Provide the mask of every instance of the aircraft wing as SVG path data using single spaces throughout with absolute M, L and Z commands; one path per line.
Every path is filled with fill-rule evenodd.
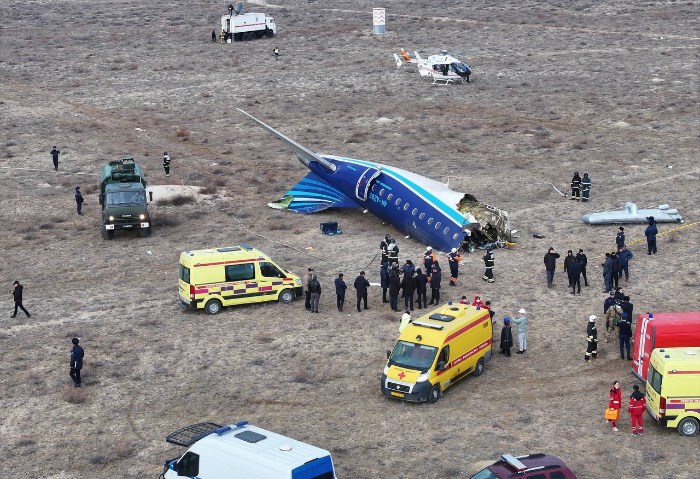
M 324 210 L 328 208 L 356 208 L 360 205 L 329 184 L 320 177 L 313 173 L 309 173 L 298 183 L 287 192 L 282 199 L 268 204 L 271 208 L 278 209 L 289 209 L 293 211 L 308 214 Z

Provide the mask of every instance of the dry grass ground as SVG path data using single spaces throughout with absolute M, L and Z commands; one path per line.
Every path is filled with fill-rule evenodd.
M 8 288 L 0 328 L 0 477 L 101 479 L 157 477 L 163 460 L 176 454 L 163 440 L 170 431 L 194 422 L 245 420 L 331 450 L 341 479 L 463 478 L 502 453 L 549 452 L 563 457 L 582 479 L 630 478 L 691 479 L 699 476 L 698 438 L 686 438 L 649 422 L 644 437 L 631 437 L 627 417 L 617 435 L 601 419 L 610 383 L 621 379 L 625 398 L 636 381 L 612 344 L 603 344 L 596 363 L 584 366 L 586 317 L 602 311 L 600 256 L 614 245 L 615 227 L 586 227 L 578 219 L 585 212 L 621 207 L 628 199 L 647 207 L 669 202 L 691 222 L 699 218 L 697 2 L 460 2 L 387 2 L 387 35 L 371 36 L 371 2 L 278 0 L 279 8 L 247 6 L 274 15 L 281 30 L 275 39 L 228 45 L 211 44 L 209 35 L 226 6 L 194 2 L 78 1 L 45 2 L 5 0 L 1 3 L 0 58 L 0 166 L 1 282 Z M 517 248 L 496 252 L 496 284 L 483 284 L 480 255 L 465 256 L 460 288 L 444 289 L 446 298 L 477 293 L 492 301 L 499 317 L 522 306 L 532 312 L 528 354 L 491 360 L 483 377 L 464 380 L 433 406 L 404 404 L 382 398 L 378 384 L 385 353 L 397 336 L 398 321 L 372 292 L 370 310 L 361 314 L 336 314 L 331 279 L 341 270 L 351 279 L 372 261 L 381 236 L 392 228 L 356 210 L 297 216 L 265 207 L 305 174 L 304 168 L 278 143 L 233 110 L 239 105 L 314 150 L 385 162 L 439 179 L 509 211 L 522 234 Z M 299 302 L 232 308 L 217 317 L 181 311 L 177 304 L 177 258 L 182 250 L 241 243 L 255 244 L 297 273 L 312 264 L 323 281 L 322 315 L 307 315 Z M 101 163 L 130 153 L 143 163 L 152 183 L 202 186 L 206 195 L 197 202 L 155 201 L 153 237 L 144 239 L 122 235 L 110 243 L 101 240 L 95 184 Z M 635 244 L 628 290 L 637 312 L 699 309 L 697 262 L 699 227 L 660 237 L 658 256 L 649 257 Z M 444 48 L 463 53 L 475 69 L 470 85 L 434 86 L 411 70 L 396 70 L 391 54 L 401 47 L 428 53 Z M 561 251 L 582 247 L 589 253 L 591 285 L 579 298 L 568 294 L 560 271 L 555 289 L 545 289 L 542 256 L 551 244 Z M 565 187 L 575 169 L 591 173 L 594 201 L 586 205 L 563 200 L 546 182 Z M 85 387 L 78 392 L 69 387 L 68 352 L 72 335 L 79 335 L 86 350 Z M 10 319 L 10 287 L 15 278 L 25 283 L 25 305 L 34 316 Z M 417 260 L 424 245 L 402 238 L 401 257 Z M 339 219 L 344 235 L 321 237 L 318 223 Z M 85 216 L 76 217 L 71 189 L 83 185 Z M 166 180 L 159 162 L 164 149 L 172 155 L 174 174 Z M 60 172 L 53 172 L 48 152 L 55 143 L 62 151 Z M 641 238 L 643 226 L 629 226 L 628 239 Z M 367 268 L 372 281 L 379 280 L 376 261 Z M 282 49 L 278 63 L 270 52 L 275 45 Z

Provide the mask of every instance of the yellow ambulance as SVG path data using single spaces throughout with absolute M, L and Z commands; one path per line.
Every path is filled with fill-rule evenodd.
M 488 310 L 469 305 L 457 304 L 448 304 L 418 318 L 407 326 L 401 333 L 392 351 L 387 351 L 388 360 L 381 377 L 381 392 L 389 397 L 415 402 L 428 401 L 433 404 L 439 399 L 443 391 L 461 379 L 470 374 L 478 376 L 483 373 L 486 361 L 491 360 L 492 350 L 492 323 Z
M 179 301 L 184 308 L 203 309 L 210 314 L 217 314 L 226 306 L 277 300 L 284 303 L 289 303 L 303 292 L 301 278 L 274 263 L 266 254 L 248 245 L 243 244 L 231 247 L 186 251 L 181 253 L 179 264 Z
M 696 436 L 700 430 L 700 347 L 678 347 L 654 349 L 650 357 L 646 388 L 647 404 L 647 411 L 658 423 L 667 427 L 677 428 L 678 432 L 684 436 Z

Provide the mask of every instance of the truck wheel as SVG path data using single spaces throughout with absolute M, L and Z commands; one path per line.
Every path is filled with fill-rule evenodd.
M 483 374 L 485 367 L 485 362 L 484 357 L 480 358 L 476 364 L 473 374 L 475 376 L 479 376 Z
M 141 228 L 139 231 L 139 236 L 142 238 L 150 237 L 151 235 L 151 227 L 147 227 L 149 228 Z
M 700 429 L 700 422 L 696 419 L 692 417 L 688 417 L 680 421 L 677 427 L 678 432 L 683 436 L 687 436 L 688 437 L 697 435 Z
M 280 292 L 280 293 L 278 297 L 279 302 L 286 304 L 290 304 L 293 300 L 295 296 L 293 291 L 290 289 L 285 289 Z
M 114 237 L 114 230 L 108 230 L 103 227 L 102 230 L 102 235 L 103 239 L 108 240 L 112 240 Z
M 274 32 L 272 30 L 268 29 L 266 32 L 266 36 L 269 38 L 272 38 L 274 36 Z
M 222 304 L 219 300 L 215 299 L 211 299 L 205 304 L 205 308 L 204 308 L 207 313 L 213 315 L 220 313 L 222 309 Z
M 440 396 L 440 387 L 439 383 L 436 383 L 431 389 L 429 393 L 428 400 L 430 404 L 434 404 L 439 400 Z

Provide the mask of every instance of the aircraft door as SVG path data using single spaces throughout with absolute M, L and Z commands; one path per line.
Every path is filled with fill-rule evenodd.
M 373 181 L 381 174 L 381 170 L 373 167 L 369 167 L 361 174 L 358 180 L 356 185 L 356 189 L 355 193 L 357 198 L 363 201 L 367 201 L 370 188 Z

